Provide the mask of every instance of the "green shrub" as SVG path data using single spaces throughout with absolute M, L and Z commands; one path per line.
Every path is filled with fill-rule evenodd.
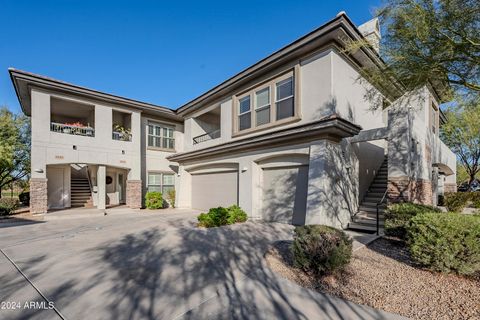
M 454 272 L 465 275 L 469 275 L 480 271 L 480 216 L 476 215 L 465 215 L 457 213 L 424 213 L 412 218 L 407 228 L 407 241 L 412 257 L 415 261 L 432 270 L 443 272 Z
M 295 266 L 313 274 L 320 275 L 328 274 L 343 270 L 350 261 L 352 254 L 352 241 L 343 231 L 330 227 L 322 225 L 308 225 L 295 227 L 295 231 L 293 243 L 291 247 L 294 259 Z
M 15 198 L 0 198 L 0 215 L 7 215 L 11 214 L 17 209 L 19 205 L 19 201 Z
M 145 198 L 145 204 L 148 209 L 160 209 L 164 207 L 163 205 L 163 201 L 162 192 L 151 191 L 146 193 Z
M 174 189 L 172 189 L 167 191 L 167 198 L 169 202 L 173 209 L 174 207 L 175 209 L 175 201 L 176 193 Z
M 470 199 L 472 203 L 472 207 L 475 208 L 480 209 L 480 192 L 472 192 L 470 198 Z
M 388 206 L 385 212 L 385 222 L 384 231 L 386 235 L 397 237 L 402 239 L 405 238 L 406 232 L 406 226 L 410 219 L 415 216 L 421 213 L 428 212 L 441 212 L 441 210 L 437 208 L 431 206 L 411 203 L 406 202 L 404 203 L 399 203 Z
M 23 192 L 18 195 L 18 197 L 21 203 L 26 206 L 29 206 L 30 200 L 30 194 L 27 190 L 27 192 Z
M 241 222 L 245 222 L 248 218 L 246 213 L 237 205 L 233 205 L 227 208 L 220 207 L 216 208 L 211 208 L 208 213 L 201 213 L 197 218 L 199 222 L 199 226 L 208 228 L 221 226 L 224 225 L 228 225 Z
M 244 222 L 247 221 L 248 217 L 246 213 L 238 206 L 237 205 L 233 205 L 228 208 L 227 209 L 229 214 L 227 220 L 227 224 L 231 224 Z
M 457 212 L 462 212 L 463 210 L 467 205 L 471 197 L 471 193 L 467 192 L 455 192 L 453 193 L 446 193 L 444 196 L 444 202 L 446 207 L 448 211 Z

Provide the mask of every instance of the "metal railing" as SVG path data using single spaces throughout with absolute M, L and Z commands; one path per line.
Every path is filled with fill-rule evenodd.
M 112 134 L 112 138 L 113 140 L 126 141 L 131 141 L 132 139 L 132 134 L 130 133 L 123 132 L 119 132 L 113 131 Z
M 376 235 L 379 235 L 379 207 L 385 200 L 386 196 L 388 193 L 388 188 L 386 189 L 384 193 L 382 199 L 378 202 L 376 204 Z
M 68 134 L 85 136 L 94 137 L 95 132 L 94 128 L 90 127 L 77 126 L 58 123 L 51 122 L 50 130 L 53 132 Z
M 198 136 L 193 138 L 193 143 L 194 145 L 200 143 L 210 140 L 216 139 L 219 138 L 221 133 L 220 130 L 220 129 Z

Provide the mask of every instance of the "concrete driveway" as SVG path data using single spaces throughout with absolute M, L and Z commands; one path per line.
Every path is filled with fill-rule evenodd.
M 280 224 L 247 223 L 222 228 L 196 229 L 196 212 L 190 210 L 138 211 L 122 209 L 107 215 L 51 215 L 45 221 L 26 225 L 0 224 L 0 300 L 4 302 L 0 309 L 0 319 L 223 319 L 228 318 L 251 319 L 392 319 L 396 316 L 304 289 L 273 274 L 263 262 L 264 251 L 272 241 L 291 238 L 292 226 Z M 53 302 L 55 309 L 49 309 L 48 301 Z M 18 309 L 13 310 L 12 301 Z

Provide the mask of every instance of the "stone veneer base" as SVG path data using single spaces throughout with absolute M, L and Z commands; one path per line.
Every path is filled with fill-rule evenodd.
M 407 177 L 389 177 L 388 182 L 388 199 L 392 202 L 409 201 L 422 204 L 431 205 L 433 204 L 433 194 L 432 185 L 431 181 L 427 180 L 417 179 L 419 180 L 411 180 Z
M 46 213 L 48 209 L 48 195 L 47 178 L 31 178 L 30 181 L 30 212 L 33 214 L 37 214 Z
M 142 206 L 142 181 L 140 180 L 127 180 L 126 189 L 126 205 L 131 208 L 136 209 L 140 209 Z

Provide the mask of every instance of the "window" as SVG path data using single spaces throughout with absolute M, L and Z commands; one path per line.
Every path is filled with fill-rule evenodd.
M 174 174 L 168 173 L 161 173 L 149 172 L 148 177 L 148 191 L 156 191 L 160 192 L 165 195 L 169 190 L 174 190 Z
M 292 77 L 276 83 L 276 120 L 279 120 L 295 116 L 294 115 L 294 97 L 293 79 Z
M 151 147 L 166 149 L 174 149 L 174 136 L 173 138 L 174 129 L 170 127 L 163 125 L 155 123 L 150 122 L 148 125 L 148 146 Z
M 239 101 L 239 130 L 243 130 L 247 129 L 251 127 L 251 107 L 250 96 L 242 97 Z
M 244 131 L 249 132 L 264 129 L 280 123 L 285 123 L 296 119 L 297 114 L 294 101 L 295 90 L 294 77 L 294 71 L 292 71 L 266 81 L 259 86 L 239 95 L 234 109 L 236 112 L 234 131 L 238 133 Z
M 259 126 L 270 122 L 270 89 L 268 86 L 267 88 L 260 90 L 255 93 L 256 100 L 255 104 L 256 116 L 255 114 L 256 122 L 256 126 Z

